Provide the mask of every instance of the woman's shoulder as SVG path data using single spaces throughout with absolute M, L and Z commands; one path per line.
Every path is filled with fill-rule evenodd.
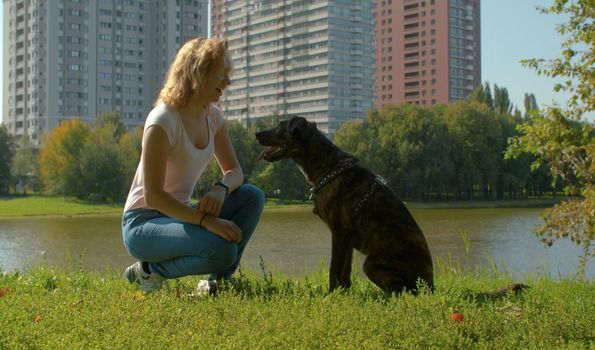
M 150 111 L 148 115 L 145 123 L 146 125 L 151 124 L 168 124 L 172 125 L 176 124 L 178 119 L 177 115 L 178 115 L 177 111 L 171 107 L 166 105 L 167 104 L 161 104 L 157 105 Z
M 164 129 L 169 138 L 170 142 L 174 139 L 178 129 L 179 128 L 178 123 L 177 111 L 171 107 L 166 105 L 162 103 L 155 106 L 150 112 L 145 122 L 144 128 L 146 131 L 148 127 L 153 125 L 157 125 Z
M 157 105 L 149 112 L 148 118 L 153 117 L 153 118 L 157 117 L 166 116 L 176 116 L 177 112 L 174 108 L 163 103 L 161 103 Z

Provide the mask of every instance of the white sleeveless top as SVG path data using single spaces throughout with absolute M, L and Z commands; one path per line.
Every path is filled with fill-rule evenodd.
M 179 113 L 174 109 L 163 104 L 159 104 L 149 113 L 144 126 L 144 133 L 151 125 L 157 125 L 163 129 L 167 135 L 169 141 L 169 145 L 164 186 L 164 190 L 182 203 L 189 204 L 192 192 L 200 176 L 214 155 L 214 137 L 223 125 L 224 119 L 220 110 L 216 106 L 211 105 L 208 112 L 207 121 L 209 132 L 209 138 L 207 146 L 201 150 L 193 145 L 186 132 Z M 144 180 L 143 157 L 140 161 L 125 204 L 124 211 L 141 208 L 148 208 L 145 202 L 143 186 Z

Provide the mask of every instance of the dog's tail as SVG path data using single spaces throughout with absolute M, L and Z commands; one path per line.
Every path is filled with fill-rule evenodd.
M 529 287 L 526 285 L 518 283 L 514 283 L 506 286 L 502 288 L 496 290 L 485 292 L 475 294 L 475 298 L 482 300 L 493 300 L 498 299 L 505 296 L 509 294 L 518 294 Z

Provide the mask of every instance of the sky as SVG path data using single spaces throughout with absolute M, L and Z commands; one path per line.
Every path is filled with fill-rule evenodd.
M 524 93 L 534 93 L 539 106 L 550 105 L 554 102 L 564 105 L 570 94 L 557 93 L 553 91 L 554 84 L 559 81 L 550 77 L 538 76 L 535 71 L 520 64 L 520 60 L 532 58 L 554 58 L 561 52 L 560 47 L 563 37 L 556 32 L 556 25 L 564 22 L 564 17 L 550 14 L 542 14 L 536 10 L 536 6 L 549 6 L 554 0 L 481 0 L 481 39 L 482 81 L 507 88 L 512 102 L 520 110 L 524 112 Z
M 559 54 L 562 37 L 555 31 L 556 25 L 563 22 L 563 18 L 558 16 L 541 14 L 534 8 L 539 5 L 548 7 L 554 0 L 481 0 L 481 39 L 482 81 L 497 85 L 508 89 L 510 98 L 513 104 L 523 111 L 524 93 L 533 93 L 536 97 L 537 101 L 540 106 L 548 105 L 555 101 L 563 105 L 568 98 L 568 94 L 555 93 L 552 88 L 557 81 L 548 77 L 538 76 L 535 71 L 522 66 L 519 61 L 528 58 L 553 58 Z M 3 48 L 3 26 L 0 25 L 0 42 Z M 0 9 L 0 20 L 3 14 L 3 5 Z M 0 61 L 4 63 L 0 49 Z

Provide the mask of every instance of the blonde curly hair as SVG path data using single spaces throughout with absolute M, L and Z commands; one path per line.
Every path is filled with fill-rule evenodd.
M 175 108 L 182 107 L 186 105 L 194 92 L 200 90 L 208 76 L 214 69 L 219 68 L 221 64 L 226 71 L 231 71 L 232 67 L 231 57 L 228 51 L 228 47 L 227 40 L 219 38 L 212 38 L 208 39 L 200 38 L 195 38 L 186 42 L 179 50 L 170 66 L 163 85 L 155 104 L 164 103 Z

